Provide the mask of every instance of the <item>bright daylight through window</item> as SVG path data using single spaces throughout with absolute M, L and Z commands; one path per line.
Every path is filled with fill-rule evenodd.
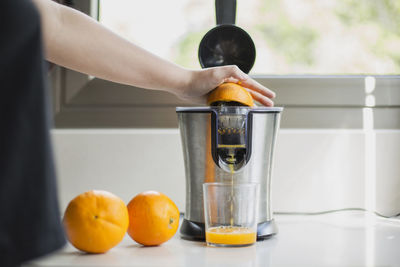
M 400 74 L 400 1 L 394 0 L 237 0 L 237 11 L 236 24 L 247 31 L 255 42 L 257 54 L 256 61 L 251 73 L 257 74 Z M 167 1 L 119 0 L 108 1 L 100 0 L 100 21 L 106 26 L 148 50 L 185 67 L 196 68 L 200 67 L 197 55 L 198 46 L 205 33 L 215 26 L 215 15 L 214 0 L 171 0 Z

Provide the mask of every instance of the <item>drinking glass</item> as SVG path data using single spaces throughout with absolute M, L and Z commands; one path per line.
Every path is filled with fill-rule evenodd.
M 206 240 L 208 246 L 213 246 L 234 247 L 239 246 L 247 246 L 255 243 L 257 236 L 257 217 L 258 205 L 259 183 L 205 183 L 203 186 L 204 212 L 205 218 Z

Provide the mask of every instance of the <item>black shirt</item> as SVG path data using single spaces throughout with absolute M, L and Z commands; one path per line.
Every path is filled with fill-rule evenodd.
M 49 131 L 51 121 L 48 102 L 48 88 L 46 82 L 46 68 L 43 55 L 39 14 L 30 0 L 0 0 L 0 128 L 0 267 L 13 266 L 25 261 L 48 253 L 63 246 L 65 242 L 64 234 L 60 222 L 60 215 L 56 191 L 55 173 Z

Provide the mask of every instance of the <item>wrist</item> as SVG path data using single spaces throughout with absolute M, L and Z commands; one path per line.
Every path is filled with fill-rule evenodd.
M 179 72 L 178 78 L 173 88 L 171 88 L 171 92 L 179 97 L 183 97 L 187 95 L 190 91 L 192 87 L 193 81 L 195 79 L 196 71 L 184 68 L 182 68 Z

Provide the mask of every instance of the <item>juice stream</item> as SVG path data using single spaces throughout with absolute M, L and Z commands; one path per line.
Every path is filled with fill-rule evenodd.
M 231 173 L 231 198 L 232 200 L 230 204 L 230 225 L 233 227 L 233 197 L 234 193 L 233 188 L 234 181 L 233 180 L 234 169 L 233 164 L 229 164 L 229 166 Z

